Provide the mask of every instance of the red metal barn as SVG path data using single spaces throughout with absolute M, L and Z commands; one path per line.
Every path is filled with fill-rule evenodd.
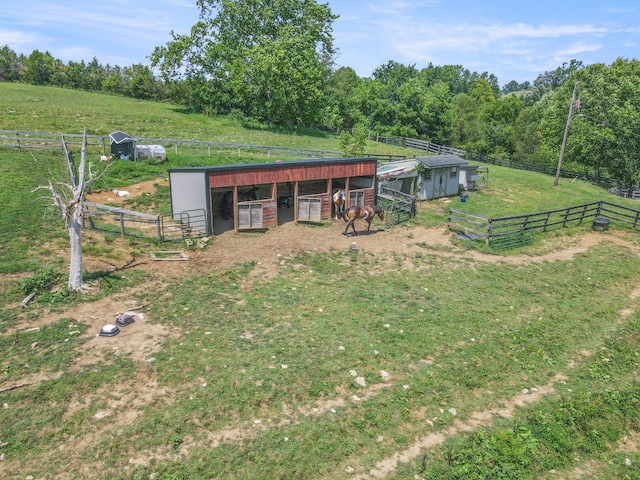
M 191 224 L 190 217 L 204 214 L 207 224 L 194 227 L 200 230 L 206 228 L 206 234 L 217 234 L 230 230 L 267 229 L 290 221 L 313 222 L 325 220 L 335 215 L 331 193 L 342 187 L 347 192 L 347 207 L 353 205 L 373 204 L 376 200 L 376 180 L 377 160 L 373 158 L 326 158 L 294 161 L 169 169 L 172 211 L 173 218 Z

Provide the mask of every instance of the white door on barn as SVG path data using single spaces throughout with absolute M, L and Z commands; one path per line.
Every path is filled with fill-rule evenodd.
M 298 221 L 304 221 L 317 222 L 321 221 L 321 199 L 313 198 L 300 198 L 298 201 Z
M 250 203 L 244 204 L 238 203 L 238 229 L 250 229 L 263 228 L 263 205 L 260 203 Z

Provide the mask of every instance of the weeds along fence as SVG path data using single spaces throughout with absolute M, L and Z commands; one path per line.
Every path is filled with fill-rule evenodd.
M 635 229 L 640 226 L 640 211 L 604 201 L 603 201 L 534 213 L 490 219 L 477 215 L 451 208 L 448 217 L 448 228 L 462 238 L 472 240 L 483 240 L 495 250 L 505 250 L 531 244 L 533 240 L 533 235 L 535 231 L 545 232 L 553 229 L 581 225 L 585 219 L 603 218 Z
M 207 232 L 207 218 L 204 209 L 185 211 L 175 215 L 153 215 L 85 201 L 83 205 L 83 212 L 84 226 L 92 229 L 125 237 L 155 240 L 160 243 L 169 242 L 174 242 L 203 237 Z

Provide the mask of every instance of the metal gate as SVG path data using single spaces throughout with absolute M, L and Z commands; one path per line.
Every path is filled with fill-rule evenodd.
M 385 222 L 388 224 L 398 224 L 415 216 L 416 212 L 416 197 L 381 185 L 380 192 L 377 197 L 377 201 L 379 206 L 385 209 Z
M 181 241 L 187 238 L 196 238 L 206 236 L 208 230 L 206 212 L 204 209 L 197 209 L 180 212 L 170 215 L 163 215 L 160 217 L 161 221 L 161 242 L 172 242 Z

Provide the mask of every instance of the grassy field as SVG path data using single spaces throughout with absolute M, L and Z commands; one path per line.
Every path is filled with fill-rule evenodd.
M 617 225 L 596 237 L 586 225 L 537 235 L 534 245 L 498 255 L 479 252 L 457 240 L 442 248 L 411 236 L 412 229 L 444 226 L 449 204 L 424 201 L 412 222 L 397 227 L 418 250 L 390 250 L 374 255 L 351 251 L 302 251 L 279 264 L 273 275 L 263 275 L 256 261 L 239 259 L 233 267 L 166 277 L 141 269 L 115 272 L 107 267 L 86 272 L 87 280 L 100 278 L 100 290 L 80 296 L 47 287 L 65 274 L 68 241 L 60 217 L 31 191 L 54 174 L 62 175 L 60 159 L 55 153 L 2 151 L 0 155 L 1 204 L 0 317 L 0 478 L 195 479 L 348 479 L 479 479 L 640 478 L 640 388 L 637 377 L 640 347 L 640 234 Z M 12 114 L 2 117 L 2 129 L 65 131 L 85 126 L 100 134 L 119 129 L 142 137 L 154 132 L 173 137 L 326 148 L 335 138 L 244 127 L 235 120 L 189 116 L 168 106 L 62 90 L 0 84 L 0 105 Z M 556 208 L 603 199 L 639 208 L 584 182 L 564 180 L 554 189 L 552 177 L 491 166 L 489 187 L 454 205 L 488 217 Z M 91 317 L 108 303 L 128 300 L 142 306 L 150 319 L 139 350 L 113 349 L 98 356 Z M 119 162 L 104 180 L 106 189 L 155 178 L 169 167 L 205 160 L 171 155 L 166 165 Z M 133 253 L 142 255 L 153 243 L 92 234 L 84 250 L 87 257 L 123 262 Z M 27 309 L 17 308 L 27 285 L 46 285 Z M 168 209 L 166 190 L 150 203 L 159 211 Z M 331 231 L 331 224 L 303 228 Z M 206 161 L 229 162 L 226 157 Z

